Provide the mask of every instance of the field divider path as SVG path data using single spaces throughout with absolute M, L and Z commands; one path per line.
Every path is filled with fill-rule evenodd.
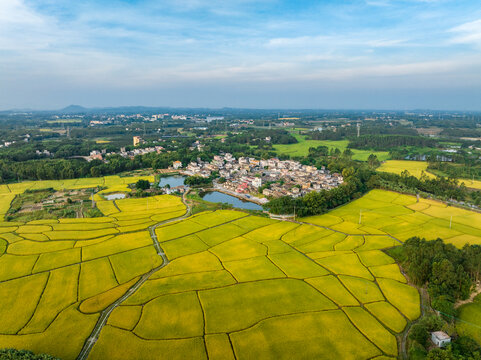
M 112 201 L 112 202 L 114 206 L 118 211 L 118 212 L 122 212 L 121 211 L 117 204 L 115 200 Z
M 168 265 L 169 261 L 157 238 L 155 231 L 157 227 L 189 217 L 191 213 L 191 206 L 186 200 L 187 191 L 182 197 L 182 201 L 186 207 L 186 212 L 182 216 L 160 222 L 149 227 L 149 232 L 158 255 L 162 258 L 163 261 L 161 265 L 151 270 L 147 273 L 141 276 L 141 278 L 120 297 L 100 313 L 100 316 L 90 335 L 86 340 L 76 360 L 83 360 L 87 359 L 93 347 L 97 341 L 103 328 L 106 324 L 109 317 L 113 310 L 120 305 L 137 291 L 154 273 Z
M 426 290 L 422 288 L 418 289 L 420 297 L 420 303 L 421 313 L 419 317 L 413 321 L 408 322 L 404 330 L 401 334 L 400 351 L 400 357 L 404 360 L 410 359 L 409 358 L 407 346 L 408 342 L 408 336 L 412 326 L 419 322 L 424 316 L 426 312 L 425 309 L 428 303 L 428 295 Z M 403 270 L 402 272 L 405 277 L 406 275 Z

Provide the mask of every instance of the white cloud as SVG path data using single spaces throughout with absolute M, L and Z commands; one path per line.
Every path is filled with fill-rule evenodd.
M 450 40 L 451 43 L 460 44 L 472 44 L 481 46 L 481 19 L 477 20 L 465 23 L 450 29 L 450 32 L 457 34 Z
M 437 34 L 420 32 L 424 25 L 416 21 L 405 25 L 400 23 L 379 28 L 369 25 L 348 23 L 342 18 L 342 26 L 334 25 L 328 21 L 320 22 L 316 14 L 301 17 L 269 14 L 263 22 L 245 15 L 249 8 L 257 6 L 255 0 L 212 1 L 196 0 L 182 0 L 172 5 L 167 1 L 147 1 L 135 6 L 125 2 L 120 7 L 112 8 L 107 4 L 91 2 L 68 9 L 68 17 L 61 10 L 48 13 L 30 6 L 32 0 L 0 0 L 0 92 L 12 88 L 54 88 L 59 84 L 72 89 L 123 89 L 139 91 L 157 86 L 169 87 L 208 84 L 213 81 L 229 86 L 237 84 L 270 84 L 276 83 L 286 88 L 295 83 L 324 82 L 361 84 L 375 79 L 380 83 L 385 79 L 386 84 L 411 81 L 415 85 L 422 76 L 439 82 L 449 76 L 465 81 L 466 69 L 480 66 L 481 60 L 469 59 L 459 51 L 450 51 L 454 43 L 481 44 L 481 20 L 465 23 L 449 30 L 452 37 L 450 44 L 438 42 L 438 33 L 446 37 L 445 29 L 436 28 Z M 389 0 L 370 0 L 371 5 L 391 4 Z M 205 16 L 196 16 L 189 12 L 198 10 Z M 240 18 L 223 21 L 225 17 L 233 15 Z M 481 84 L 479 76 L 472 75 L 473 80 Z M 263 0 L 263 4 L 274 3 L 276 0 Z M 378 6 L 375 11 L 390 11 Z M 51 5 L 55 7 L 55 0 L 51 0 Z M 215 15 L 210 19 L 206 13 Z

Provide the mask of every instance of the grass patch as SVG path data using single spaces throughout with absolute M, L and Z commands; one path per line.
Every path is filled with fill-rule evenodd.
M 310 147 L 326 146 L 330 149 L 338 149 L 342 152 L 347 149 L 348 144 L 348 140 L 340 140 L 336 141 L 330 140 L 307 140 L 305 136 L 299 135 L 295 135 L 298 141 L 296 144 L 278 144 L 273 146 L 277 154 L 286 154 L 295 157 L 304 157 L 308 155 Z M 376 155 L 381 162 L 389 159 L 389 153 L 382 151 L 361 150 L 355 149 L 351 149 L 354 154 L 352 159 L 366 162 L 370 154 Z
M 463 335 L 466 335 L 471 337 L 481 344 L 481 295 L 477 295 L 472 303 L 464 305 L 459 308 L 459 316 L 460 321 L 457 322 L 456 327 L 458 331 Z

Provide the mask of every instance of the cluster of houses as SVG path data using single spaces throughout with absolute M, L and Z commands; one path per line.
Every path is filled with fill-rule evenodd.
M 230 192 L 241 194 L 257 193 L 262 186 L 262 194 L 268 197 L 278 197 L 286 195 L 296 197 L 301 196 L 309 192 L 335 188 L 344 182 L 341 175 L 337 173 L 330 173 L 326 168 L 318 169 L 313 166 L 307 166 L 291 160 L 282 161 L 276 158 L 265 160 L 243 157 L 237 159 L 228 153 L 223 155 L 216 155 L 210 163 L 199 160 L 189 163 L 183 171 L 184 175 L 207 177 L 211 176 L 212 172 L 218 172 L 222 181 L 218 181 L 218 186 Z M 180 164 L 174 164 L 177 168 Z
M 161 146 L 152 146 L 154 147 L 140 148 L 136 148 L 128 151 L 124 148 L 120 148 L 120 152 L 111 152 L 107 153 L 105 149 L 100 151 L 98 150 L 91 151 L 89 156 L 85 158 L 87 161 L 98 160 L 104 160 L 105 156 L 115 155 L 119 155 L 123 157 L 132 159 L 138 155 L 143 155 L 154 152 L 160 153 L 165 149 Z

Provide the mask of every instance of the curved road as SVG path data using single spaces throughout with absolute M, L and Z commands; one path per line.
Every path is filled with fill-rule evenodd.
M 85 342 L 76 360 L 86 360 L 89 354 L 99 337 L 102 329 L 105 325 L 112 311 L 137 291 L 150 277 L 153 274 L 167 265 L 168 265 L 169 261 L 165 253 L 161 247 L 156 236 L 155 229 L 160 226 L 176 221 L 181 220 L 190 216 L 191 210 L 191 206 L 186 200 L 186 196 L 188 192 L 185 192 L 182 198 L 182 201 L 186 207 L 186 213 L 179 217 L 163 221 L 154 225 L 149 228 L 150 235 L 153 241 L 157 254 L 161 257 L 163 261 L 161 265 L 153 269 L 144 275 L 118 299 L 101 312 L 100 316 L 95 326 L 90 335 Z

